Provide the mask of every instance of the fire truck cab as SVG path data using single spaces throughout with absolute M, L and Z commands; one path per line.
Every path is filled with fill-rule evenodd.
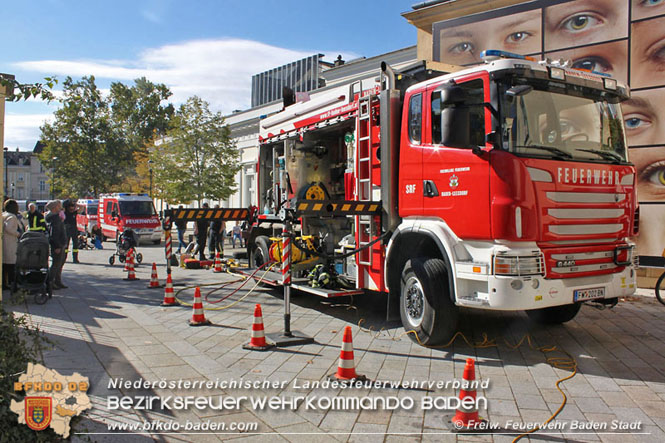
M 101 223 L 102 232 L 105 237 L 118 240 L 125 228 L 131 228 L 138 236 L 140 241 L 149 241 L 157 245 L 161 243 L 162 228 L 152 200 L 147 194 L 126 193 L 100 194 L 99 205 L 99 219 Z
M 301 249 L 298 273 L 305 276 L 319 263 L 357 289 L 386 293 L 389 311 L 399 310 L 404 328 L 416 331 L 422 344 L 435 344 L 455 334 L 460 307 L 496 310 L 524 310 L 536 321 L 551 323 L 570 321 L 577 313 L 583 301 L 610 303 L 635 291 L 634 245 L 628 239 L 639 232 L 634 167 L 628 160 L 620 102 L 628 97 L 628 87 L 605 75 L 573 69 L 563 62 L 542 61 L 498 51 L 484 51 L 484 64 L 440 76 L 427 69 L 398 73 L 383 64 L 380 84 L 359 84 L 315 96 L 308 102 L 295 104 L 261 122 L 259 165 L 259 225 L 249 238 L 253 261 L 259 265 L 261 255 L 280 261 L 280 255 L 269 252 L 282 226 L 280 222 L 291 211 L 296 221 L 295 247 Z

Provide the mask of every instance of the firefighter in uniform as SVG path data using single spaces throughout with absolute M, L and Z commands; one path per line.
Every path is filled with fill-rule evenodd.
M 28 230 L 31 231 L 46 233 L 46 225 L 45 221 L 44 216 L 38 209 L 35 203 L 29 203 L 28 222 Z
M 70 239 L 72 243 L 73 263 L 79 263 L 78 256 L 79 249 L 78 240 L 78 230 L 76 224 L 77 208 L 77 204 L 69 199 L 67 199 L 63 202 L 63 206 L 65 213 L 65 218 L 64 222 L 66 234 L 65 255 L 64 261 L 66 261 L 66 256 L 68 252 Z

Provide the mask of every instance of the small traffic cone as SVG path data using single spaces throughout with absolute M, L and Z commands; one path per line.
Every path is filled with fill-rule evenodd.
M 209 325 L 210 321 L 205 318 L 201 297 L 200 288 L 196 286 L 193 305 L 193 315 L 189 322 L 189 326 L 198 326 Z
M 215 258 L 214 264 L 214 268 L 213 272 L 218 273 L 219 273 L 223 272 L 222 267 L 221 261 L 220 254 L 221 253 L 217 252 Z
M 355 365 L 353 349 L 352 330 L 350 326 L 346 326 L 344 330 L 343 337 L 342 349 L 341 349 L 337 372 L 329 376 L 330 379 L 343 380 L 358 380 L 362 381 L 367 380 L 365 376 L 357 374 L 355 370 Z
M 455 415 L 452 419 L 453 428 L 457 431 L 464 431 L 475 430 L 478 424 L 485 421 L 479 417 L 476 399 L 476 388 L 474 383 L 475 377 L 475 361 L 471 358 L 467 358 L 463 374 L 463 383 L 459 393 L 459 397 L 460 405 L 457 410 Z M 472 402 L 468 399 L 473 399 L 473 405 L 467 405 Z
M 128 276 L 123 280 L 129 281 L 133 281 L 138 280 L 140 279 L 136 277 L 134 265 L 134 258 L 133 253 L 130 257 L 128 267 L 129 265 Z
M 167 274 L 165 290 L 163 302 L 162 301 L 161 306 L 169 307 L 170 306 L 178 306 L 180 305 L 176 300 L 174 296 L 173 286 L 171 274 Z
M 256 303 L 255 307 L 253 324 L 252 325 L 250 343 L 243 345 L 243 349 L 252 350 L 265 351 L 275 346 L 271 343 L 267 343 L 265 336 L 263 323 L 261 305 Z
M 129 249 L 126 254 L 125 257 L 125 262 L 124 271 L 127 272 L 129 271 L 129 262 L 131 259 L 133 253 L 133 249 Z
M 156 263 L 154 262 L 153 262 L 152 266 L 151 279 L 148 288 L 160 288 L 161 286 L 159 282 L 157 271 Z

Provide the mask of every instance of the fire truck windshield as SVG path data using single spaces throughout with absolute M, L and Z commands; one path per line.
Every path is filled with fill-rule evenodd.
M 89 205 L 87 208 L 87 214 L 90 215 L 97 215 L 98 206 Z
M 151 201 L 119 201 L 120 209 L 120 213 L 125 216 L 151 216 L 156 214 L 153 205 Z
M 561 160 L 610 163 L 623 163 L 627 162 L 623 120 L 619 103 L 613 103 L 601 98 L 599 93 L 585 94 L 585 88 L 567 86 L 565 90 L 560 91 L 555 87 L 562 85 L 549 83 L 552 87 L 545 89 L 540 85 L 533 88 L 522 85 L 516 87 L 509 84 L 502 85 L 502 94 L 501 111 L 503 148 L 520 156 L 553 158 Z

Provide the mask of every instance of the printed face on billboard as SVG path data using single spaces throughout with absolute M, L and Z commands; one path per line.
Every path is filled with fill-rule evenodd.
M 535 10 L 486 20 L 481 23 L 473 23 L 456 26 L 442 30 L 439 37 L 442 44 L 440 50 L 440 59 L 452 64 L 465 65 L 481 62 L 480 53 L 488 49 L 498 49 L 523 54 L 531 54 L 540 52 L 542 36 L 541 31 L 541 10 Z
M 631 11 L 633 21 L 641 20 L 647 18 L 665 14 L 665 0 L 632 0 L 631 3 L 632 10 Z
M 628 31 L 628 3 L 624 0 L 617 1 L 609 0 L 576 0 L 545 8 L 545 51 L 590 44 L 627 37 Z
M 622 104 L 626 138 L 630 150 L 629 159 L 636 165 L 638 196 L 641 206 L 640 236 L 637 240 L 639 255 L 660 256 L 665 246 L 665 175 L 665 56 L 665 0 L 535 0 L 433 24 L 433 60 L 458 65 L 468 65 L 480 62 L 480 53 L 486 49 L 498 49 L 543 58 L 570 60 L 572 67 L 607 74 L 630 85 L 631 99 Z M 584 122 L 573 115 L 567 120 L 574 123 L 577 131 Z
M 546 56 L 552 59 L 572 60 L 572 67 L 594 71 L 608 74 L 617 79 L 623 82 L 627 82 L 628 72 L 626 63 L 628 46 L 627 40 L 617 42 L 596 44 L 592 45 L 546 53 Z
M 631 43 L 631 86 L 634 88 L 639 88 L 665 85 L 665 17 L 661 17 L 642 21 L 632 24 Z

